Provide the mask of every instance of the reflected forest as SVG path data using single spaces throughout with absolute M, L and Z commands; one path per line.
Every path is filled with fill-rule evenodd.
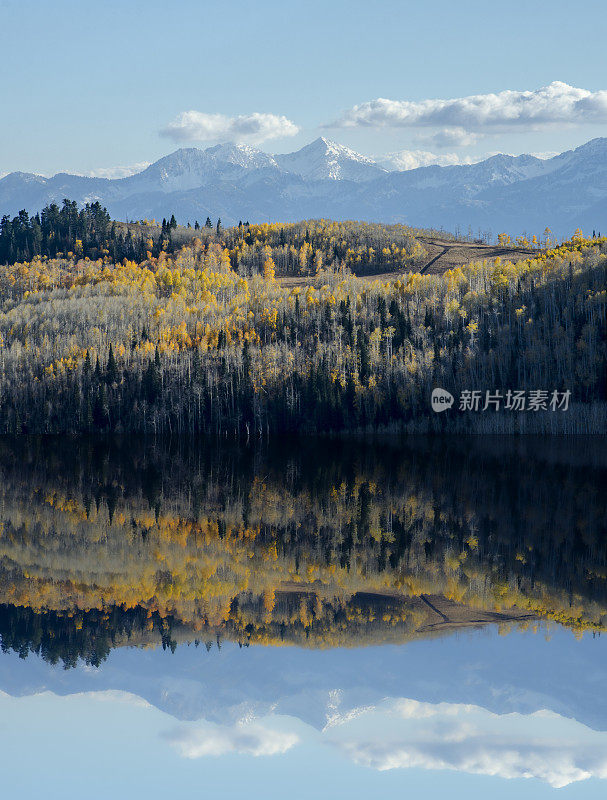
M 516 626 L 533 627 L 547 621 L 597 635 L 607 627 L 607 519 L 605 513 L 607 462 L 604 437 L 593 440 L 494 437 L 408 438 L 404 441 L 297 441 L 247 447 L 206 442 L 76 439 L 23 437 L 0 440 L 0 635 L 2 649 L 25 656 L 34 651 L 51 663 L 99 665 L 114 646 L 160 646 L 172 650 L 185 641 L 210 649 L 230 640 L 242 646 L 276 644 L 320 648 L 400 642 L 495 623 L 505 632 Z

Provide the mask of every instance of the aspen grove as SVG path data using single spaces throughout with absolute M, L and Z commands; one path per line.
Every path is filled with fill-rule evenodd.
M 604 429 L 607 394 L 606 361 L 607 239 L 584 239 L 580 232 L 571 240 L 516 263 L 500 260 L 476 262 L 433 276 L 415 271 L 420 249 L 414 235 L 379 226 L 311 221 L 288 226 L 252 226 L 233 229 L 224 241 L 201 237 L 171 254 L 162 249 L 140 261 L 81 257 L 41 257 L 0 267 L 0 433 L 68 433 L 102 431 L 260 436 L 279 431 L 427 430 L 599 432 Z M 568 413 L 469 414 L 433 415 L 428 398 L 436 385 L 456 394 L 466 390 L 555 390 L 572 393 Z M 369 259 L 370 232 L 383 244 L 381 258 L 394 277 L 373 280 L 352 274 L 351 261 Z M 291 286 L 276 278 L 280 259 L 282 272 L 306 274 L 306 280 Z

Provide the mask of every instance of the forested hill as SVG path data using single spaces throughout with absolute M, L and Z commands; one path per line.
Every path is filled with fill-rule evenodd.
M 102 209 L 92 206 L 76 214 L 90 224 L 90 246 L 103 250 L 98 258 L 84 255 L 84 246 L 53 257 L 39 256 L 0 267 L 0 433 L 135 431 L 255 436 L 284 431 L 427 430 L 605 432 L 607 239 L 577 236 L 560 246 L 546 247 L 516 261 L 496 257 L 449 269 L 439 275 L 421 274 L 419 264 L 426 257 L 419 233 L 408 228 L 318 220 L 281 225 L 240 226 L 224 231 L 218 225 L 169 253 L 163 245 L 175 229 L 170 222 L 161 227 L 159 248 L 151 241 L 144 258 L 114 260 L 101 241 L 109 224 Z M 450 391 L 456 402 L 445 414 L 434 414 L 429 401 L 435 386 Z M 380 269 L 382 275 L 374 280 L 353 275 Z M 476 393 L 477 402 L 459 407 L 464 394 Z M 514 390 L 525 394 L 523 405 L 511 402 Z M 299 276 L 277 280 L 277 274 Z
M 163 252 L 171 255 L 187 244 L 216 242 L 229 250 L 232 267 L 244 276 L 261 271 L 269 253 L 276 264 L 277 275 L 302 277 L 314 274 L 320 268 L 347 268 L 359 275 L 399 272 L 414 268 L 420 271 L 440 272 L 473 259 L 503 257 L 513 260 L 524 258 L 551 244 L 552 233 L 547 230 L 541 235 L 520 236 L 514 241 L 504 233 L 498 235 L 496 245 L 487 239 L 474 239 L 472 235 L 457 238 L 442 231 L 415 229 L 400 224 L 388 225 L 320 220 L 305 220 L 301 222 L 252 225 L 241 220 L 235 227 L 224 227 L 220 218 L 213 222 L 208 216 L 202 224 L 197 220 L 191 225 L 178 225 L 174 215 L 159 222 L 147 219 L 128 223 L 113 220 L 99 202 L 87 203 L 81 208 L 73 201 L 65 199 L 61 207 L 53 203 L 31 216 L 25 209 L 12 219 L 5 214 L 0 220 L 0 264 L 10 264 L 38 257 L 80 259 L 109 258 L 113 263 L 126 259 L 140 263 Z
M 174 216 L 157 224 L 155 220 L 126 223 L 112 221 L 106 209 L 97 202 L 88 203 L 80 210 L 75 202 L 65 199 L 61 207 L 54 204 L 45 207 L 40 214 L 30 216 L 24 209 L 12 219 L 5 215 L 0 221 L 0 264 L 10 264 L 38 257 L 96 260 L 103 257 L 113 262 L 128 260 L 142 262 L 162 254 L 171 255 L 185 245 L 217 243 L 228 249 L 232 266 L 242 274 L 260 271 L 268 255 L 268 247 L 281 274 L 307 275 L 324 266 L 345 266 L 361 271 L 377 269 L 396 270 L 422 265 L 427 254 L 419 239 L 420 234 L 429 235 L 432 231 L 417 231 L 406 226 L 312 220 L 295 223 L 267 225 L 251 225 L 247 222 L 225 229 L 219 218 L 215 223 L 208 217 L 202 226 L 197 220 L 193 226 L 178 226 Z

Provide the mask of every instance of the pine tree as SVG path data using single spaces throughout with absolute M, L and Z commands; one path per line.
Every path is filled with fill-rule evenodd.
M 111 384 L 117 382 L 118 378 L 118 371 L 117 366 L 113 352 L 112 344 L 110 342 L 108 357 L 108 361 L 106 367 L 106 373 L 105 375 L 106 383 Z
M 143 376 L 142 383 L 143 392 L 146 399 L 149 403 L 154 403 L 160 395 L 162 390 L 162 381 L 160 355 L 157 347 L 156 349 L 154 360 L 150 362 Z
M 366 384 L 370 374 L 369 351 L 369 343 L 367 334 L 360 328 L 357 335 L 357 342 L 360 366 L 359 369 L 359 377 L 362 384 Z

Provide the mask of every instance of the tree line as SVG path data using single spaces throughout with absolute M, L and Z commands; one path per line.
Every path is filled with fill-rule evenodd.
M 178 225 L 173 215 L 168 222 L 164 220 L 159 231 L 144 225 L 124 225 L 111 220 L 109 213 L 97 201 L 85 204 L 80 210 L 76 202 L 65 199 L 60 207 L 54 203 L 47 205 L 42 211 L 31 216 L 24 209 L 11 219 L 7 214 L 0 219 L 0 264 L 9 264 L 31 260 L 38 257 L 54 258 L 58 257 L 95 259 L 106 258 L 114 262 L 126 259 L 141 261 L 146 259 L 149 252 L 158 255 L 161 249 L 171 253 L 180 246 L 173 243 L 173 234 Z

